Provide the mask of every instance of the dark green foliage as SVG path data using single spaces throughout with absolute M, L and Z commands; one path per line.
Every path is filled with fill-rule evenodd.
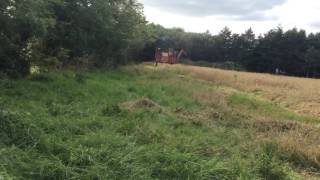
M 319 77 L 320 75 L 320 49 L 316 49 L 315 47 L 310 47 L 312 48 L 309 48 L 305 56 L 307 73 L 308 78 L 309 76 L 314 77 Z
M 67 66 L 73 66 L 79 68 L 96 66 L 99 67 L 114 67 L 120 64 L 124 64 L 136 57 L 149 39 L 148 33 L 151 34 L 146 29 L 146 22 L 142 13 L 142 6 L 134 0 L 97 0 L 93 1 L 71 0 L 5 0 L 0 2 L 0 42 L 1 46 L 0 53 L 0 74 L 4 74 L 13 77 L 21 77 L 30 74 L 30 66 L 39 66 L 41 71 L 46 71 L 52 69 L 60 69 Z
M 281 27 L 268 32 L 264 37 L 260 37 L 257 45 L 254 49 L 252 54 L 247 60 L 247 64 L 248 70 L 262 72 L 275 73 L 278 71 L 277 73 L 292 75 L 301 76 L 305 76 L 306 74 L 305 70 L 306 66 L 304 56 L 308 47 L 307 40 L 306 32 L 302 30 L 300 32 L 296 29 L 289 30 L 286 32 L 284 32 Z
M 0 21 L 1 25 L 0 32 L 0 41 L 1 45 L 0 56 L 0 71 L 5 73 L 12 77 L 24 76 L 28 74 L 30 69 L 32 54 L 35 53 L 34 48 L 34 42 L 38 42 L 45 33 L 47 28 L 51 27 L 53 22 L 49 16 L 49 13 L 46 9 L 46 1 L 41 0 L 29 1 L 14 1 L 4 0 L 0 5 Z M 38 52 L 36 56 L 39 56 Z

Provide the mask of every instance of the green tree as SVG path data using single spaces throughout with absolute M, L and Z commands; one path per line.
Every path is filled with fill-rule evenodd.
M 129 58 L 130 54 L 135 48 L 133 47 L 140 43 L 144 36 L 143 32 L 145 27 L 146 22 L 142 13 L 142 6 L 135 1 L 131 0 L 93 0 L 89 1 L 77 0 L 72 0 L 66 1 L 58 0 L 50 3 L 57 20 L 57 25 L 50 33 L 47 40 L 51 52 L 57 52 L 61 48 L 70 50 L 70 58 L 76 61 L 81 57 L 92 57 L 93 62 L 90 62 L 100 67 L 101 65 L 110 66 L 114 66 L 118 64 L 125 63 Z
M 307 52 L 305 56 L 306 62 L 307 76 L 310 77 L 319 77 L 320 75 L 320 49 L 316 49 L 313 47 L 312 47 L 308 49 Z
M 0 8 L 0 23 L 2 24 L 0 30 L 0 40 L 2 47 L 0 53 L 1 62 L 0 63 L 0 71 L 7 74 L 11 76 L 15 76 L 24 75 L 28 74 L 30 69 L 30 65 L 33 58 L 33 45 L 34 39 L 40 40 L 46 33 L 46 29 L 54 23 L 50 17 L 50 12 L 47 11 L 47 2 L 43 0 L 35 0 L 31 1 L 19 0 L 5 0 L 1 1 Z
M 220 32 L 215 38 L 215 43 L 216 53 L 216 60 L 220 62 L 228 61 L 232 61 L 232 55 L 231 57 L 232 51 L 233 38 L 237 38 L 234 36 L 232 36 L 232 34 L 231 30 L 227 27 L 224 27 Z

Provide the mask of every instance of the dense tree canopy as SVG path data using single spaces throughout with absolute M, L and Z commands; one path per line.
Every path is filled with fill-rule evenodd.
M 144 47 L 145 42 L 148 42 L 148 37 L 146 30 L 146 23 L 142 11 L 142 6 L 134 0 L 27 0 L 4 0 L 0 2 L 0 41 L 1 45 L 0 54 L 0 72 L 13 76 L 24 75 L 28 73 L 31 65 L 41 66 L 43 70 L 50 67 L 60 67 L 70 65 L 78 65 L 80 64 L 102 66 L 100 65 L 111 66 L 127 62 L 131 56 L 138 55 L 137 51 Z

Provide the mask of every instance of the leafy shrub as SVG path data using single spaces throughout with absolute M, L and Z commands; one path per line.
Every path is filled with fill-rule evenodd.
M 70 59 L 70 51 L 69 49 L 61 48 L 60 48 L 57 53 L 57 55 L 56 55 L 58 60 L 61 62 L 62 62 L 63 65 L 66 65 L 67 64 L 69 59 Z
M 3 79 L 8 79 L 8 75 L 3 72 L 0 71 L 0 80 Z
M 30 65 L 28 61 L 22 60 L 17 57 L 5 57 L 4 59 L 0 61 L 0 74 L 2 74 L 2 77 L 8 77 L 16 79 L 19 78 L 23 77 L 29 74 L 30 72 Z M 0 58 L 2 58 L 1 55 L 0 53 Z M 15 58 L 17 59 L 14 59 Z

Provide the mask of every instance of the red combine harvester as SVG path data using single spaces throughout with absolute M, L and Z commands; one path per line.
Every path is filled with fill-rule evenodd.
M 161 51 L 161 49 L 159 48 L 157 48 L 155 54 L 155 58 L 156 66 L 159 63 L 176 64 L 179 60 L 182 54 L 185 53 L 184 50 L 182 50 L 178 53 L 170 47 L 168 51 Z

